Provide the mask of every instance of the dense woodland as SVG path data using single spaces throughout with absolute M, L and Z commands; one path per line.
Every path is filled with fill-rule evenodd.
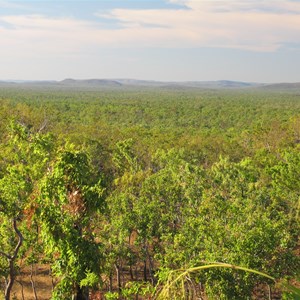
M 21 288 L 19 276 L 24 268 L 39 265 L 48 265 L 53 281 L 52 299 L 109 299 L 271 299 L 296 299 L 297 290 L 285 289 L 287 281 L 299 288 L 300 255 L 299 250 L 300 174 L 300 91 L 265 91 L 256 89 L 218 90 L 147 88 L 94 89 L 47 88 L 0 88 L 0 131 L 0 271 L 3 299 L 13 299 L 13 290 Z M 188 273 L 170 285 L 170 275 L 190 268 L 208 265 L 217 262 L 247 268 L 268 274 L 276 280 L 235 268 L 210 268 Z M 159 295 L 166 285 L 169 289 L 167 294 Z M 39 287 L 33 284 L 33 291 Z

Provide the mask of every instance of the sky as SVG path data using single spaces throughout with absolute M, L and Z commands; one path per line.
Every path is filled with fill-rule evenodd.
M 0 1 L 0 80 L 62 80 L 66 78 L 84 79 L 93 78 L 125 78 L 166 81 L 193 81 L 232 80 L 254 82 L 300 82 L 300 0 L 241 0 L 237 1 L 227 0 L 141 0 L 47 1 Z

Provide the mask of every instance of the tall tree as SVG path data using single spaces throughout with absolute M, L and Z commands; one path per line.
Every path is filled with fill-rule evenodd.
M 52 268 L 53 273 L 61 279 L 56 287 L 53 295 L 53 299 L 65 299 L 70 298 L 79 300 L 88 299 L 88 288 L 100 282 L 101 244 L 96 241 L 92 226 L 93 214 L 101 209 L 103 203 L 101 182 L 97 179 L 90 163 L 88 155 L 83 151 L 77 151 L 71 146 L 60 150 L 51 165 L 48 172 L 42 181 L 40 189 L 39 206 L 38 212 L 41 229 L 41 236 L 47 252 L 52 258 L 53 263 Z
M 17 260 L 25 253 L 20 251 L 23 246 L 24 239 L 30 240 L 30 230 L 26 228 L 25 223 L 30 216 L 30 211 L 34 202 L 37 182 L 45 171 L 50 158 L 52 145 L 50 136 L 32 132 L 25 126 L 19 123 L 12 121 L 9 130 L 5 143 L 1 144 L 1 161 L 0 196 L 0 216 L 1 220 L 0 231 L 0 250 L 2 275 L 4 275 L 6 284 L 5 291 L 5 299 L 10 299 L 11 292 L 16 276 Z

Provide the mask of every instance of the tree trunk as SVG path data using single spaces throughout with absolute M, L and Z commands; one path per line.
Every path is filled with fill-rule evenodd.
M 121 279 L 120 272 L 120 268 L 116 263 L 115 266 L 117 277 L 117 284 L 118 290 L 120 293 L 121 289 Z
M 87 287 L 83 287 L 83 288 L 78 285 L 77 286 L 76 290 L 77 289 L 75 297 L 72 298 L 75 300 L 89 300 L 89 294 L 88 289 Z
M 147 243 L 145 239 L 144 241 L 143 249 L 144 255 L 144 266 L 143 270 L 144 276 L 144 280 L 146 283 L 147 279 L 147 254 L 148 252 L 147 247 Z
M 130 271 L 129 269 L 130 272 L 130 277 L 132 282 L 134 279 L 132 267 L 132 264 L 130 264 L 129 268 L 130 266 Z
M 147 250 L 147 254 L 149 263 L 149 273 L 151 282 L 154 286 L 156 283 L 156 281 L 154 275 L 154 267 L 152 258 Z
M 132 266 L 132 260 L 130 257 L 129 261 L 130 275 L 130 277 L 132 281 L 134 280 Z M 132 231 L 129 235 L 128 240 L 128 244 L 130 248 L 131 248 L 131 247 L 133 243 L 131 240 L 131 236 L 133 232 Z
M 38 299 L 36 291 L 35 283 L 33 277 L 33 264 L 31 264 L 31 267 L 30 280 L 32 286 L 34 297 L 35 300 L 39 300 Z
M 25 300 L 24 291 L 24 287 L 22 282 L 17 280 L 15 281 L 20 284 L 21 288 L 21 292 L 22 300 Z
M 112 270 L 109 275 L 109 292 L 112 292 L 113 288 L 113 277 Z
M 55 287 L 55 283 L 54 278 L 52 274 L 51 265 L 49 268 L 49 275 L 51 278 L 51 289 L 53 293 Z
M 143 271 L 144 277 L 144 281 L 147 281 L 147 261 L 145 258 L 144 263 Z
M 9 263 L 9 273 L 7 282 L 5 290 L 5 294 L 4 296 L 5 300 L 10 300 L 10 296 L 13 285 L 16 277 L 14 264 L 18 254 L 19 250 L 22 245 L 23 241 L 23 236 L 17 227 L 17 218 L 14 218 L 12 224 L 13 222 L 13 228 L 18 237 L 18 242 L 14 250 L 13 255 L 10 255 L 1 251 L 0 250 L 0 255 L 6 257 Z

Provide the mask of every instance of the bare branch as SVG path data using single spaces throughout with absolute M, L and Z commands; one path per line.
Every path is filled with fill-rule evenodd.
M 48 123 L 48 121 L 46 118 L 43 123 L 40 127 L 38 131 L 38 133 L 42 132 L 46 127 Z
M 17 227 L 17 218 L 14 218 L 13 221 L 13 227 L 15 231 L 19 238 L 18 242 L 16 246 L 12 257 L 10 258 L 13 260 L 15 259 L 18 253 L 19 249 L 21 246 L 23 242 L 23 236 Z
M 9 260 L 11 259 L 11 256 L 6 253 L 2 251 L 0 251 L 0 255 L 4 256 L 5 257 Z
M 5 293 L 5 300 L 9 300 L 12 287 L 14 283 L 16 275 L 15 272 L 15 268 L 14 264 L 18 254 L 19 250 L 22 245 L 23 241 L 23 236 L 17 227 L 17 218 L 16 216 L 13 220 L 13 228 L 16 233 L 18 236 L 18 242 L 15 248 L 12 256 L 5 256 L 8 258 L 9 262 L 9 278 L 6 286 Z M 4 254 L 3 251 L 2 254 Z

